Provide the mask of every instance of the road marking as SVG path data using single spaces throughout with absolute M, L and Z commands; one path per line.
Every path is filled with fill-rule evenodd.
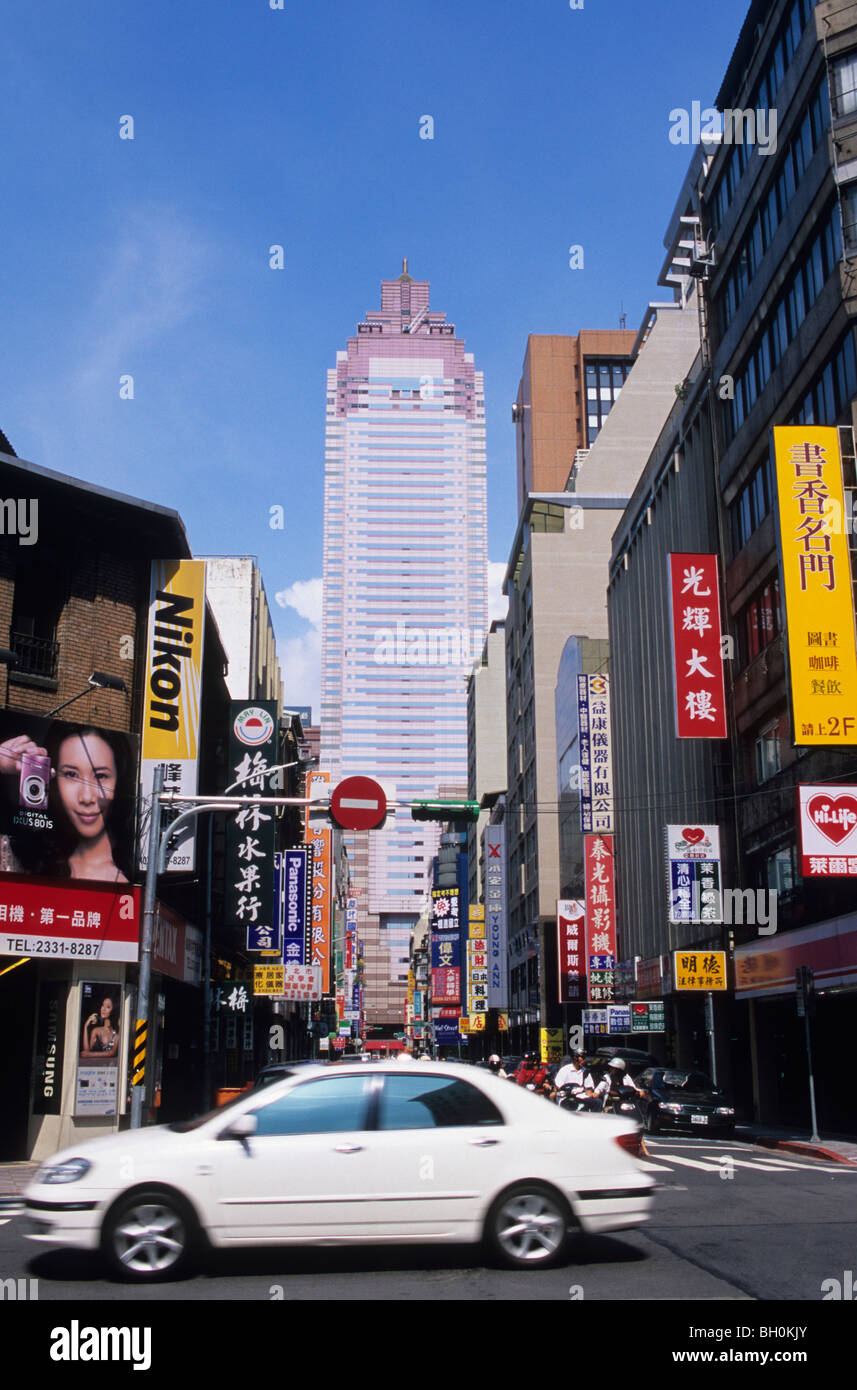
M 690 1167 L 709 1172 L 717 1172 L 721 1171 L 721 1165 L 697 1160 L 673 1154 L 664 1154 L 663 1157 L 668 1159 L 670 1163 L 677 1163 L 681 1165 Z
M 661 1164 L 657 1164 L 641 1160 L 637 1160 L 639 1164 L 645 1171 L 656 1172 L 672 1171 L 667 1165 Z

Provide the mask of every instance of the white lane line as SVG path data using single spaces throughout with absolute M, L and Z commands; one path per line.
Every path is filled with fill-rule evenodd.
M 848 1171 L 846 1165 L 842 1165 L 820 1162 L 799 1162 L 786 1157 L 778 1158 L 764 1158 L 760 1157 L 754 1161 L 753 1167 L 775 1167 L 781 1169 L 804 1169 L 810 1171 Z M 703 1156 L 709 1158 L 715 1156 L 706 1152 Z M 857 1167 L 851 1170 L 857 1173 Z M 732 1160 L 737 1164 L 740 1160 Z

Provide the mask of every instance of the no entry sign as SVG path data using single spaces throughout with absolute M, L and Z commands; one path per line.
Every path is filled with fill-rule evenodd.
M 378 782 L 366 776 L 353 776 L 343 780 L 334 790 L 330 799 L 330 814 L 343 829 L 362 830 L 377 828 L 385 819 L 387 807 L 385 792 Z

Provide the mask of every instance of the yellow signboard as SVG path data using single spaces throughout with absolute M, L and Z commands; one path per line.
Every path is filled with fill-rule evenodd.
M 541 1028 L 540 1033 L 540 1060 L 544 1063 L 560 1062 L 563 1054 L 563 1028 Z
M 498 1016 L 498 1031 L 502 1032 L 509 1031 L 509 1016 L 505 1013 L 500 1013 Z
M 469 1034 L 471 1030 L 470 1025 L 470 1021 L 468 1017 L 464 1016 L 459 1018 L 458 1025 L 459 1032 L 463 1034 Z
M 253 966 L 253 991 L 255 996 L 282 997 L 284 993 L 284 965 L 278 965 Z
M 832 427 L 789 426 L 774 428 L 781 557 L 795 745 L 842 746 L 857 744 L 857 651 L 852 580 L 845 523 L 843 478 L 837 429 Z
M 152 563 L 149 626 L 141 757 L 145 760 L 195 763 L 197 758 L 200 711 L 206 568 L 204 561 L 183 560 L 175 561 L 159 560 Z
M 676 989 L 702 991 L 727 990 L 726 969 L 726 951 L 691 950 L 674 952 L 674 968 Z

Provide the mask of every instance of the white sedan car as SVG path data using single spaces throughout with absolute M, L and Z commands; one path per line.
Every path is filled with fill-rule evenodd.
M 543 1268 L 561 1260 L 570 1231 L 603 1232 L 633 1227 L 647 1220 L 654 1181 L 633 1158 L 639 1142 L 639 1126 L 618 1117 L 572 1113 L 483 1070 L 443 1064 L 390 1062 L 355 1065 L 346 1069 L 306 1066 L 266 1088 L 247 1092 L 222 1109 L 196 1120 L 120 1134 L 75 1145 L 44 1163 L 25 1192 L 27 1236 L 35 1242 L 101 1250 L 117 1275 L 147 1282 L 182 1273 L 208 1245 L 221 1248 L 296 1244 L 329 1245 L 484 1241 L 490 1253 L 515 1268 Z

